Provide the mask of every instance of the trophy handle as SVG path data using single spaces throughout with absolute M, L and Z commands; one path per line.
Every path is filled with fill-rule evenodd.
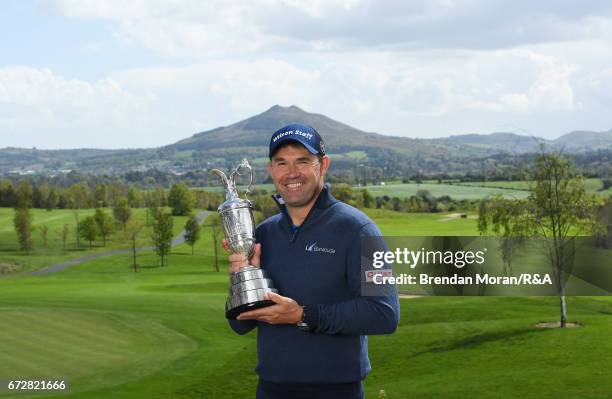
M 220 178 L 226 189 L 229 187 L 229 181 L 227 177 L 224 172 L 218 169 L 213 169 L 212 168 L 211 173 L 216 175 Z M 231 174 L 230 177 L 231 179 Z
M 240 163 L 230 174 L 229 180 L 233 187 L 235 187 L 235 181 L 236 175 L 242 176 L 241 170 L 246 169 L 249 173 L 249 182 L 245 191 L 245 197 L 250 191 L 253 181 L 253 172 L 252 168 L 248 162 L 246 158 L 243 158 Z

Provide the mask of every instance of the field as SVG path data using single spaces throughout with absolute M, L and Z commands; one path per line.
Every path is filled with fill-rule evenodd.
M 523 181 L 490 181 L 488 182 L 471 182 L 455 183 L 461 186 L 470 187 L 476 187 L 495 188 L 515 190 L 529 190 L 529 182 Z M 600 191 L 602 187 L 602 179 L 596 178 L 588 178 L 584 180 L 586 190 L 590 192 L 597 192 L 603 196 L 607 196 L 612 195 L 612 188 L 602 191 Z
M 449 196 L 455 200 L 476 200 L 497 195 L 501 195 L 506 198 L 522 199 L 529 195 L 529 182 L 523 181 L 503 181 L 469 182 L 438 183 L 434 181 L 426 181 L 420 184 L 412 183 L 393 183 L 384 185 L 369 185 L 365 187 L 374 197 L 383 196 L 406 198 L 414 195 L 421 190 L 428 190 L 434 197 Z M 596 178 L 585 179 L 585 187 L 588 192 L 596 192 L 600 195 L 606 197 L 612 195 L 612 188 L 603 191 L 599 191 L 602 187 L 602 179 Z M 265 190 L 270 193 L 274 192 L 274 186 L 271 184 L 258 184 L 253 186 L 253 189 Z M 204 187 L 203 189 L 219 193 L 222 192 L 222 186 L 216 187 Z M 353 189 L 358 190 L 364 187 L 354 186 Z
M 32 209 L 34 229 L 33 233 L 34 249 L 29 256 L 25 256 L 19 251 L 17 237 L 14 231 L 13 222 L 14 210 L 9 208 L 0 208 L 0 259 L 5 261 L 18 263 L 22 271 L 27 271 L 37 269 L 49 264 L 50 259 L 57 263 L 87 255 L 104 253 L 114 250 L 131 248 L 131 242 L 127 240 L 121 229 L 117 229 L 107 240 L 105 247 L 101 239 L 93 243 L 93 248 L 89 248 L 89 243 L 80 238 L 80 246 L 76 246 L 76 215 L 81 220 L 86 217 L 94 214 L 94 210 L 55 210 L 51 212 L 39 209 Z M 133 209 L 133 218 L 140 221 L 144 225 L 142 231 L 138 234 L 137 243 L 138 247 L 150 245 L 150 228 L 146 226 L 145 209 Z M 175 217 L 173 228 L 176 235 L 182 230 L 187 219 L 186 217 Z M 66 249 L 63 248 L 60 232 L 66 223 L 69 229 L 69 235 L 66 245 Z M 47 245 L 43 245 L 42 230 L 43 225 L 47 225 L 48 231 Z M 112 209 L 106 209 L 107 214 L 112 215 Z
M 406 213 L 377 209 L 368 209 L 366 212 L 371 219 L 375 220 L 383 235 L 390 236 L 413 236 L 436 235 L 477 236 L 478 232 L 476 223 L 477 215 L 472 213 L 465 214 L 466 218 L 462 218 L 460 213 L 440 213 L 436 214 L 422 213 Z
M 528 191 L 511 188 L 504 189 L 488 187 L 470 186 L 466 186 L 455 184 L 448 184 L 426 183 L 419 184 L 413 183 L 405 184 L 388 184 L 384 186 L 366 186 L 367 190 L 374 196 L 382 196 L 397 197 L 401 198 L 413 196 L 420 190 L 428 190 L 434 197 L 438 197 L 447 195 L 456 200 L 463 200 L 461 199 L 473 200 L 480 199 L 489 196 L 493 196 L 499 194 L 507 198 L 512 198 L 521 199 L 529 195 Z
M 436 197 L 447 195 L 454 199 L 460 200 L 463 199 L 478 199 L 499 194 L 509 198 L 523 198 L 529 195 L 527 191 L 510 187 L 506 189 L 454 184 L 439 184 L 431 182 L 420 184 L 413 183 L 401 184 L 373 185 L 365 187 L 374 197 L 386 195 L 390 197 L 397 197 L 401 198 L 413 196 L 420 190 L 427 190 Z M 263 189 L 269 192 L 274 192 L 274 186 L 271 184 L 259 184 L 253 186 L 253 189 Z M 203 189 L 215 192 L 222 192 L 222 186 L 217 187 L 204 187 Z M 364 187 L 354 186 L 353 189 L 357 190 Z
M 193 255 L 190 247 L 183 244 L 175 247 L 166 267 L 156 267 L 156 256 L 150 252 L 139 254 L 139 262 L 148 266 L 137 273 L 131 272 L 129 254 L 104 257 L 83 263 L 60 272 L 42 276 L 8 275 L 0 279 L 0 380 L 15 378 L 66 378 L 71 392 L 56 397 L 80 398 L 252 398 L 257 378 L 252 371 L 256 361 L 254 333 L 239 337 L 229 329 L 222 313 L 229 280 L 224 271 L 214 272 L 211 238 L 207 228 Z M 535 323 L 557 319 L 558 303 L 557 298 L 461 297 L 423 297 L 401 300 L 401 324 L 393 336 L 370 336 L 370 355 L 374 372 L 365 380 L 368 398 L 376 398 L 380 390 L 385 390 L 388 398 L 606 398 L 612 390 L 608 355 L 612 349 L 612 304 L 608 298 L 569 298 L 568 319 L 579 321 L 583 327 L 562 330 L 536 328 Z M 476 235 L 476 223 L 472 214 L 465 218 L 452 214 L 403 214 L 372 209 L 370 215 L 386 235 Z M 28 257 L 17 251 L 11 229 L 11 209 L 0 211 L 1 258 L 20 262 Z M 64 255 L 57 241 L 47 249 L 36 249 L 34 262 L 26 260 L 27 270 L 41 267 Z M 71 221 L 72 212 L 55 211 L 46 213 L 39 216 L 60 226 Z M 11 395 L 0 390 L 0 397 L 38 397 L 42 395 Z M 109 247 L 117 248 L 122 245 L 118 236 Z M 77 256 L 92 252 L 85 248 Z M 93 252 L 105 250 L 96 246 Z

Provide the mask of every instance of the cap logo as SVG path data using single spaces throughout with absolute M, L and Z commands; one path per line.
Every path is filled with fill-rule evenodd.
M 279 139 L 286 136 L 291 135 L 299 135 L 304 137 L 309 140 L 313 137 L 313 134 L 301 131 L 302 130 L 288 130 L 290 131 L 282 132 L 272 139 L 273 144 L 274 143 Z

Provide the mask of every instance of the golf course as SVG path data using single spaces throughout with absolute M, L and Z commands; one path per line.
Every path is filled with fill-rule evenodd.
M 153 250 L 138 251 L 139 272 L 133 272 L 130 250 L 113 255 L 111 251 L 126 250 L 132 245 L 117 231 L 104 247 L 100 241 L 76 247 L 72 233 L 65 249 L 55 230 L 75 219 L 73 210 L 34 211 L 35 245 L 30 255 L 20 251 L 12 225 L 13 209 L 0 210 L 0 261 L 14 270 L 0 275 L 0 381 L 21 380 L 63 380 L 69 388 L 64 392 L 16 392 L 0 388 L 0 398 L 253 398 L 257 379 L 253 371 L 256 363 L 256 332 L 241 336 L 232 332 L 223 316 L 228 283 L 223 256 L 218 273 L 215 269 L 212 233 L 205 219 L 201 237 L 193 249 L 185 243 L 174 246 L 165 266 L 161 267 Z M 580 324 L 577 328 L 538 328 L 537 323 L 559 320 L 558 297 L 419 297 L 401 299 L 400 328 L 391 336 L 369 336 L 369 351 L 373 369 L 365 382 L 367 398 L 564 398 L 596 399 L 609 397 L 612 390 L 609 355 L 612 351 L 612 301 L 607 297 L 568 297 L 568 320 Z M 385 210 L 367 210 L 385 235 L 478 235 L 475 215 L 399 213 Z M 31 272 L 90 255 L 99 255 L 59 271 L 36 275 Z M 50 234 L 46 247 L 42 244 L 38 233 L 41 225 L 48 224 Z M 174 234 L 179 235 L 187 217 L 174 217 Z M 151 246 L 146 229 L 137 238 L 138 247 Z M 133 217 L 144 222 L 144 210 L 135 210 Z M 80 210 L 79 218 L 93 214 L 93 210 Z

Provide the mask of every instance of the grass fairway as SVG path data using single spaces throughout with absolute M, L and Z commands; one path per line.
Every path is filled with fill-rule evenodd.
M 169 258 L 169 266 L 144 268 L 138 273 L 131 272 L 129 254 L 100 258 L 56 273 L 43 276 L 0 276 L 0 380 L 11 378 L 66 378 L 72 390 L 66 395 L 52 394 L 44 397 L 79 398 L 253 398 L 257 378 L 253 372 L 256 363 L 255 333 L 240 337 L 230 330 L 222 314 L 229 281 L 224 271 L 216 272 L 212 269 L 212 246 L 207 229 L 193 254 L 187 245 L 177 246 Z M 377 398 L 378 390 L 385 389 L 388 399 L 403 398 L 577 398 L 607 398 L 612 390 L 609 354 L 612 350 L 612 302 L 607 298 L 568 298 L 568 318 L 582 323 L 583 327 L 572 329 L 540 329 L 535 327 L 536 322 L 557 320 L 559 303 L 556 298 L 469 297 L 423 297 L 401 300 L 401 320 L 399 330 L 391 336 L 370 336 L 370 355 L 374 370 L 365 381 L 368 398 Z M 475 220 L 441 214 L 427 215 L 368 210 L 386 235 L 475 235 Z M 138 262 L 144 265 L 157 264 L 153 253 L 141 253 Z M 0 398 L 36 398 L 41 394 L 15 395 L 0 391 Z
M 368 382 L 368 391 L 372 397 L 379 389 L 385 389 L 389 398 L 582 398 L 607 398 L 612 390 L 612 382 L 609 378 L 609 358 L 600 354 L 611 353 L 612 343 L 609 338 L 612 331 L 611 307 L 609 300 L 597 301 L 586 298 L 571 298 L 569 302 L 569 319 L 584 323 L 583 327 L 571 329 L 541 329 L 534 326 L 540 320 L 549 320 L 557 314 L 557 298 L 425 297 L 402 301 L 402 321 L 398 332 L 390 337 L 370 337 L 374 370 Z
M 368 209 L 364 212 L 376 222 L 384 236 L 423 236 L 427 235 L 448 236 L 478 236 L 477 223 L 477 215 L 468 213 L 465 218 L 462 218 L 460 213 L 407 213 L 378 209 Z
M 458 185 L 468 187 L 474 187 L 495 188 L 515 190 L 529 190 L 530 182 L 526 181 L 488 181 L 486 182 L 465 182 L 455 183 Z M 590 192 L 596 192 L 604 197 L 612 195 L 612 188 L 600 191 L 602 188 L 602 179 L 598 178 L 584 178 L 585 189 Z
M 4 326 L 0 332 L 0 375 L 12 379 L 67 378 L 76 391 L 102 387 L 132 380 L 151 373 L 192 350 L 195 344 L 191 339 L 158 323 L 136 315 L 119 312 L 81 310 L 51 309 L 47 307 L 32 308 L 9 307 L 0 309 L 0 325 Z
M 32 209 L 33 223 L 34 228 L 32 233 L 33 249 L 29 255 L 20 250 L 13 223 L 14 212 L 13 208 L 0 208 L 0 261 L 6 261 L 16 263 L 22 272 L 39 269 L 53 264 L 87 255 L 106 252 L 116 249 L 122 249 L 131 248 L 131 242 L 127 240 L 120 225 L 108 238 L 105 247 L 101 238 L 92 243 L 92 247 L 81 238 L 79 247 L 76 241 L 76 217 L 80 220 L 95 213 L 95 209 L 69 210 L 58 210 L 48 211 L 40 209 Z M 144 226 L 138 236 L 137 247 L 150 246 L 150 226 Z M 146 209 L 132 209 L 132 219 L 146 225 Z M 175 236 L 182 230 L 188 217 L 179 216 L 174 218 L 173 228 Z M 69 227 L 69 236 L 64 250 L 60 232 L 65 224 Z M 45 246 L 41 233 L 43 224 L 48 227 L 47 242 Z M 113 209 L 104 209 L 111 217 Z
M 506 188 L 481 187 L 445 184 L 424 183 L 420 184 L 412 183 L 406 184 L 390 184 L 383 186 L 370 186 L 364 187 L 374 196 L 385 196 L 403 198 L 413 196 L 420 190 L 428 190 L 433 196 L 438 197 L 447 195 L 456 200 L 466 199 L 470 200 L 481 199 L 487 196 L 493 196 L 499 194 L 507 198 L 511 198 L 520 199 L 528 196 L 528 191 L 511 188 Z

